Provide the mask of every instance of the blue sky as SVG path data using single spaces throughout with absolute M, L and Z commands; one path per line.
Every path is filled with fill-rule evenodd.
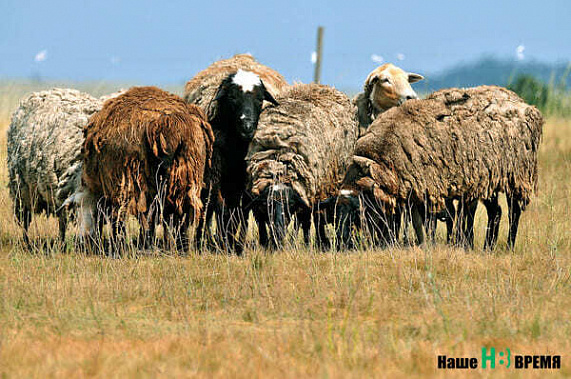
M 519 59 L 534 59 L 550 62 L 571 60 L 571 0 L 539 1 L 535 0 L 421 1 L 268 1 L 122 1 L 2 0 L 0 7 L 3 21 L 0 25 L 0 78 L 19 77 L 36 77 L 73 80 L 120 80 L 146 84 L 169 84 L 183 82 L 215 60 L 242 52 L 250 52 L 262 62 L 282 72 L 288 80 L 311 81 L 313 69 L 310 59 L 315 43 L 317 25 L 325 26 L 323 82 L 343 88 L 360 86 L 369 71 L 376 67 L 381 59 L 395 63 L 406 69 L 424 74 L 438 72 L 459 62 L 472 60 L 488 54 L 517 59 L 517 47 L 522 46 Z

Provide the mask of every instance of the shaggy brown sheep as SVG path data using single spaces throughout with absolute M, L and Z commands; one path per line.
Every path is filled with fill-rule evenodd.
M 178 230 L 177 248 L 185 250 L 188 246 L 184 234 L 189 223 L 200 218 L 204 206 L 199 195 L 203 187 L 204 170 L 210 165 L 213 141 L 213 134 L 204 113 L 199 107 L 187 104 L 183 99 L 154 87 L 135 87 L 118 97 L 107 101 L 102 110 L 92 117 L 85 130 L 85 141 L 83 151 L 83 174 L 82 181 L 87 193 L 94 199 L 103 199 L 110 212 L 115 234 L 121 232 L 121 217 L 125 214 L 130 214 L 138 217 L 144 230 L 153 229 L 154 217 L 161 216 Z
M 395 233 L 399 223 L 393 219 L 404 206 L 412 205 L 413 221 L 419 244 L 423 242 L 423 215 L 440 211 L 448 199 L 461 199 L 468 204 L 479 199 L 484 201 L 488 209 L 488 231 L 485 244 L 492 248 L 496 241 L 499 221 L 497 206 L 497 194 L 502 191 L 507 195 L 510 219 L 508 246 L 514 246 L 521 211 L 527 206 L 537 185 L 537 153 L 542 133 L 543 119 L 538 109 L 525 103 L 513 92 L 493 85 L 466 89 L 451 89 L 438 91 L 425 100 L 412 100 L 386 112 L 373 123 L 366 134 L 358 140 L 352 161 L 344 180 L 337 203 L 340 220 L 349 220 L 345 225 L 353 223 L 357 217 L 356 212 L 364 201 L 369 209 L 385 218 L 375 221 L 388 225 L 390 232 Z M 347 242 L 349 235 L 348 226 L 338 231 L 341 240 Z

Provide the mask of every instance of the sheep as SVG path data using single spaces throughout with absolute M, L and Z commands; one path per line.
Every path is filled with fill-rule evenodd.
M 12 198 L 15 216 L 24 229 L 23 236 L 25 243 L 29 246 L 28 230 L 33 214 L 44 211 L 49 215 L 56 215 L 59 220 L 59 233 L 61 240 L 65 240 L 66 227 L 68 216 L 67 210 L 62 207 L 66 199 L 78 189 L 82 167 L 80 154 L 83 141 L 83 128 L 87 123 L 90 116 L 101 109 L 104 99 L 118 95 L 114 94 L 99 99 L 73 89 L 54 89 L 33 93 L 20 102 L 19 106 L 13 114 L 8 132 L 7 145 L 10 194 Z
M 411 204 L 414 227 L 419 245 L 424 242 L 422 209 L 432 214 L 442 209 L 448 199 L 460 199 L 466 204 L 479 200 L 483 200 L 488 210 L 488 223 L 485 246 L 492 249 L 496 243 L 499 224 L 497 197 L 500 192 L 506 193 L 509 210 L 509 223 L 508 248 L 514 248 L 521 211 L 525 209 L 537 187 L 537 155 L 542 133 L 543 117 L 536 108 L 525 103 L 516 94 L 503 88 L 492 86 L 481 86 L 467 89 L 448 89 L 434 93 L 425 100 L 412 100 L 386 112 L 375 120 L 365 135 L 358 140 L 351 164 L 343 181 L 336 203 L 338 219 L 343 222 L 336 232 L 341 243 L 348 243 L 351 224 L 358 225 L 358 211 L 364 211 L 374 215 L 373 223 L 382 224 L 379 233 L 389 233 L 387 239 L 393 239 L 398 231 L 398 214 L 404 205 Z
M 365 80 L 363 92 L 359 94 L 355 97 L 354 102 L 357 107 L 360 131 L 360 135 L 364 134 L 371 123 L 380 114 L 393 107 L 397 106 L 410 99 L 417 99 L 418 97 L 410 84 L 425 79 L 422 75 L 406 72 L 393 64 L 387 63 L 377 68 L 370 73 Z
M 250 55 L 238 55 L 226 60 L 216 62 L 198 74 L 186 84 L 185 99 L 189 102 L 201 106 L 206 112 L 215 135 L 212 169 L 206 175 L 206 189 L 201 196 L 207 207 L 205 217 L 199 221 L 196 233 L 196 243 L 200 248 L 204 234 L 208 237 L 213 213 L 217 214 L 218 235 L 222 239 L 221 244 L 225 250 L 236 252 L 239 256 L 244 246 L 236 241 L 235 235 L 241 224 L 241 235 L 245 234 L 246 226 L 244 216 L 248 211 L 242 203 L 247 179 L 245 159 L 249 144 L 255 132 L 264 101 L 276 105 L 275 95 L 289 85 L 279 73 L 259 63 Z M 206 233 L 202 230 L 207 226 Z
M 319 212 L 319 203 L 333 195 L 339 185 L 347 167 L 358 135 L 358 125 L 354 106 L 346 95 L 331 87 L 315 84 L 297 84 L 284 91 L 278 99 L 280 105 L 266 108 L 261 116 L 258 129 L 250 146 L 247 158 L 248 186 L 253 202 L 254 215 L 258 224 L 260 244 L 267 247 L 270 241 L 273 247 L 281 246 L 285 231 L 291 215 L 297 215 L 303 231 L 305 242 L 309 243 L 309 233 L 312 215 L 317 229 L 317 243 L 323 248 L 328 248 L 329 242 L 325 234 L 324 223 Z M 269 223 L 272 234 L 271 242 L 268 238 L 266 226 Z
M 129 214 L 137 216 L 144 231 L 154 228 L 154 217 L 169 222 L 179 232 L 176 238 L 176 249 L 186 251 L 189 247 L 185 235 L 188 225 L 201 217 L 203 206 L 200 196 L 203 185 L 204 172 L 210 165 L 214 136 L 205 114 L 199 107 L 188 104 L 181 98 L 154 87 L 134 87 L 123 94 L 106 102 L 103 108 L 91 118 L 85 129 L 85 140 L 82 151 L 83 159 L 82 191 L 90 201 L 92 215 L 85 217 L 84 222 L 93 224 L 94 204 L 102 204 L 113 224 L 113 233 L 116 238 L 123 234 L 122 215 Z M 91 224 L 81 228 L 93 235 L 95 229 Z

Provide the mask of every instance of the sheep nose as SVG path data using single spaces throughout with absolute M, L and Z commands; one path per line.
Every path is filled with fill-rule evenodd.
M 410 94 L 406 96 L 406 100 L 414 99 L 418 99 L 418 96 L 415 94 Z

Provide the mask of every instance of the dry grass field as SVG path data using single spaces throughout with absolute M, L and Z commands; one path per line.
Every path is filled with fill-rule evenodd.
M 571 120 L 548 119 L 540 153 L 540 184 L 537 196 L 523 215 L 515 251 L 506 251 L 506 204 L 498 249 L 492 253 L 482 251 L 484 228 L 483 206 L 478 211 L 475 251 L 450 248 L 441 243 L 434 247 L 321 253 L 300 246 L 271 254 L 251 249 L 242 257 L 207 254 L 182 257 L 161 253 L 135 258 L 116 259 L 88 256 L 45 248 L 31 253 L 22 249 L 19 230 L 13 219 L 7 186 L 6 151 L 6 131 L 15 102 L 13 91 L 3 90 L 0 99 L 0 377 L 370 377 L 467 376 L 467 371 L 439 371 L 436 367 L 439 353 L 454 357 L 481 357 L 481 347 L 511 348 L 512 354 L 561 354 L 562 368 L 548 373 L 571 377 Z M 480 368 L 469 373 L 478 376 L 544 376 L 547 371 L 510 369 L 500 366 L 493 370 Z M 57 221 L 38 216 L 33 224 L 33 236 L 56 237 Z

